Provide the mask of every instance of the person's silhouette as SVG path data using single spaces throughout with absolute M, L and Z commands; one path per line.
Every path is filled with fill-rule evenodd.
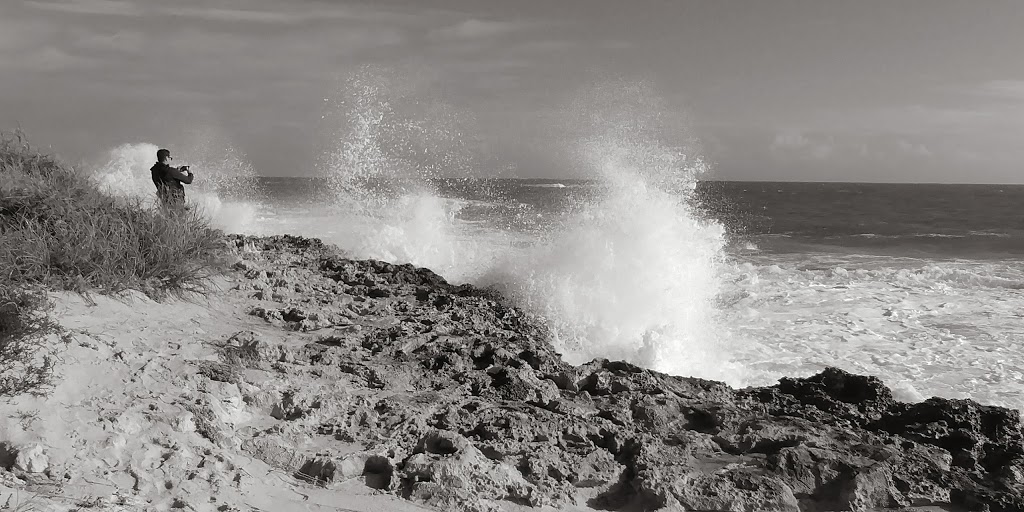
M 158 149 L 157 154 L 157 162 L 150 169 L 153 182 L 157 190 L 157 195 L 163 209 L 169 211 L 180 211 L 185 209 L 185 196 L 183 184 L 191 184 L 194 176 L 187 165 L 179 168 L 170 166 L 167 162 L 173 160 L 168 149 Z

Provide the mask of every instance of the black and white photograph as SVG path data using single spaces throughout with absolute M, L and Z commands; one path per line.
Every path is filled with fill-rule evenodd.
M 1024 0 L 0 0 L 0 511 L 381 512 L 826 512 L 1024 512 Z

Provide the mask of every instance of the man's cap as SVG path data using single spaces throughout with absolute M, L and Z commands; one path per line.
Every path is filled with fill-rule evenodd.
M 170 151 L 167 149 L 159 149 L 157 152 L 157 158 L 158 160 L 164 157 L 170 157 Z

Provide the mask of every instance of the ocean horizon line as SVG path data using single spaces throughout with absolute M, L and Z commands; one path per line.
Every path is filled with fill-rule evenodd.
M 825 185 L 847 185 L 870 186 L 884 185 L 903 186 L 993 186 L 1024 187 L 1024 183 L 968 182 L 910 182 L 844 181 L 832 181 L 828 180 L 814 181 L 781 180 L 698 179 L 697 183 L 724 183 L 737 184 L 742 183 L 765 184 L 800 185 L 820 184 Z M 478 177 L 472 176 L 462 177 L 451 176 L 447 177 L 426 178 L 432 181 L 447 181 L 464 180 L 487 181 L 536 182 L 552 183 L 567 182 L 601 182 L 601 179 L 593 178 L 551 177 Z M 329 179 L 331 176 L 317 175 L 283 176 L 255 175 L 258 180 L 303 180 L 312 181 Z

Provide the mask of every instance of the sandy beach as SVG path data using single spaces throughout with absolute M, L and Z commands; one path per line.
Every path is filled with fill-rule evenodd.
M 248 314 L 253 302 L 245 292 L 231 289 L 237 280 L 230 276 L 214 281 L 212 294 L 157 302 L 140 293 L 128 293 L 116 298 L 99 295 L 51 294 L 55 304 L 52 314 L 72 336 L 61 353 L 60 380 L 50 396 L 43 398 L 24 396 L 0 406 L 4 423 L 0 435 L 11 447 L 43 446 L 37 473 L 23 473 L 25 480 L 14 480 L 8 472 L 0 486 L 0 506 L 26 511 L 115 510 L 280 511 L 295 510 L 328 511 L 429 510 L 353 480 L 328 489 L 296 479 L 294 475 L 240 451 L 237 436 L 218 445 L 196 432 L 196 419 L 185 404 L 204 397 L 217 407 L 218 419 L 234 430 L 275 421 L 265 412 L 244 404 L 239 386 L 209 379 L 201 374 L 202 363 L 220 361 L 218 346 L 239 331 L 254 331 L 273 338 L 297 337 Z

